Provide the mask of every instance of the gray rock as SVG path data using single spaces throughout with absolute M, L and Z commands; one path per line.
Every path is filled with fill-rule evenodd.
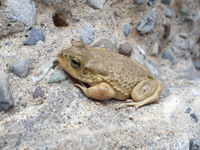
M 171 2 L 171 0 L 162 0 L 160 1 L 164 4 L 170 4 Z
M 87 23 L 86 25 L 85 23 L 79 31 L 80 37 L 81 39 L 84 43 L 85 44 L 87 45 L 93 42 L 94 40 L 94 30 L 91 24 Z
M 155 2 L 157 0 L 148 0 L 147 4 L 148 6 L 152 6 Z
M 26 59 L 23 59 L 15 61 L 10 64 L 9 65 L 9 71 L 12 72 L 17 76 L 23 78 L 21 77 L 26 77 L 28 75 L 29 69 L 29 61 Z
M 133 3 L 137 5 L 140 5 L 144 3 L 144 0 L 133 0 Z
M 188 107 L 185 113 L 190 113 L 191 112 L 191 108 L 189 107 Z
M 48 80 L 48 83 L 53 83 L 61 81 L 68 79 L 68 76 L 64 70 L 55 70 L 50 76 Z
M 122 43 L 124 44 L 120 44 L 119 51 L 120 54 L 130 57 L 131 56 L 132 48 L 129 43 Z
M 5 73 L 2 71 L 0 71 L 0 113 L 1 111 L 5 111 L 5 112 L 9 110 L 9 109 L 13 107 L 14 104 L 12 99 L 8 85 L 7 77 Z
M 168 18 L 172 18 L 173 16 L 173 9 L 172 8 L 168 8 L 166 11 L 165 16 Z
M 45 36 L 44 33 L 42 29 L 32 29 L 29 34 L 28 37 L 24 43 L 26 45 L 33 45 L 37 44 L 38 41 L 42 41 L 45 42 L 46 38 L 45 40 Z
M 15 21 L 19 21 L 23 22 L 26 26 L 30 26 L 32 25 L 34 21 L 34 17 L 36 12 L 35 8 L 35 4 L 31 1 L 33 0 L 7 0 L 6 4 L 6 8 L 5 11 L 8 18 L 10 18 Z
M 171 63 L 174 63 L 174 59 L 173 55 L 170 50 L 165 50 L 162 54 L 162 58 L 164 59 L 168 59 Z
M 200 150 L 200 143 L 197 139 L 193 138 L 190 140 L 189 146 L 189 150 Z
M 0 21 L 1 19 L 0 24 L 0 39 L 5 37 L 9 35 L 10 34 L 16 33 L 24 30 L 25 26 L 24 23 L 17 21 L 13 21 L 7 17 L 7 16 L 4 9 L 1 8 L 0 11 L 1 17 Z M 3 6 L 3 1 L 2 4 Z M 3 7 L 2 5 L 1 7 Z
M 102 39 L 100 40 L 94 44 L 93 43 L 93 47 L 100 47 L 108 49 L 108 51 L 115 52 L 116 52 L 116 49 L 115 49 L 113 44 L 110 40 L 106 39 Z
M 148 33 L 152 31 L 153 31 L 157 18 L 157 10 L 158 9 L 154 8 L 150 11 L 149 11 L 139 23 L 136 28 L 136 29 L 139 33 L 139 34 L 143 35 Z
M 39 86 L 37 87 L 36 88 L 33 93 L 33 97 L 36 98 L 40 97 L 43 98 L 44 96 L 44 90 Z
M 199 57 L 195 57 L 193 60 L 193 63 L 196 68 L 196 69 L 200 70 L 200 55 Z
M 197 122 L 198 124 L 198 118 L 195 113 L 191 113 L 190 116 L 190 117 L 194 119 L 196 123 Z
M 125 24 L 123 30 L 125 36 L 129 36 L 128 35 L 130 31 L 130 24 L 128 23 L 129 24 Z
M 104 3 L 107 1 L 105 0 L 87 0 L 88 5 L 89 5 L 97 9 L 102 9 L 104 5 Z

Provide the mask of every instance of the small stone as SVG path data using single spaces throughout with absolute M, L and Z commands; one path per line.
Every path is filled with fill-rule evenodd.
M 148 6 L 152 6 L 155 2 L 155 0 L 148 0 L 147 4 Z
M 185 112 L 186 113 L 190 113 L 191 112 L 191 108 L 189 106 Z
M 50 76 L 49 80 L 48 78 L 48 83 L 53 83 L 61 81 L 68 79 L 68 76 L 64 70 L 55 70 Z
M 133 0 L 133 3 L 137 5 L 140 5 L 144 3 L 144 0 Z
M 171 2 L 171 0 L 162 0 L 160 1 L 164 4 L 168 4 L 168 6 Z
M 168 50 L 164 51 L 162 54 L 162 58 L 164 59 L 168 59 L 172 64 L 174 62 L 174 58 L 170 51 Z
M 179 36 L 184 39 L 187 39 L 188 37 L 187 33 L 181 33 Z
M 32 25 L 34 21 L 34 17 L 36 13 L 35 4 L 31 1 L 33 0 L 7 0 L 6 4 L 6 8 L 5 10 L 7 17 L 13 19 L 11 20 L 23 22 L 26 26 L 30 26 Z
M 109 51 L 114 52 L 116 52 L 116 49 L 115 49 L 113 44 L 110 40 L 106 39 L 102 39 L 100 40 L 93 45 L 93 47 L 100 47 L 105 48 Z
M 195 113 L 191 113 L 190 116 L 191 117 L 198 123 L 198 118 Z
M 190 141 L 189 146 L 189 150 L 200 150 L 200 144 L 198 140 L 194 138 L 193 137 Z
M 153 46 L 153 47 L 152 51 L 151 56 L 157 56 L 159 52 L 159 44 L 156 42 Z
M 87 0 L 88 5 L 89 5 L 97 9 L 102 9 L 104 4 L 106 1 L 107 0 Z
M 44 90 L 39 86 L 38 86 L 33 93 L 33 97 L 36 98 L 40 97 L 43 98 L 44 96 Z
M 6 74 L 2 71 L 0 71 L 0 113 L 1 111 L 5 111 L 5 112 L 9 110 L 9 109 L 13 107 L 14 104 L 12 99 L 8 85 L 8 82 Z
M 81 29 L 79 31 L 80 37 L 81 39 L 84 43 L 85 44 L 87 45 L 93 42 L 94 40 L 94 30 L 91 24 L 87 23 L 88 24 L 83 25 Z
M 131 56 L 132 48 L 129 43 L 122 43 L 124 44 L 120 44 L 119 51 L 120 54 L 130 57 Z
M 168 8 L 166 11 L 165 16 L 168 18 L 172 18 L 173 16 L 173 9 L 172 8 Z
M 22 78 L 27 76 L 29 71 L 29 63 L 27 59 L 20 59 L 22 60 L 18 60 L 13 62 L 9 65 L 9 71 L 13 73 L 17 76 Z
M 125 36 L 129 36 L 128 35 L 130 31 L 130 24 L 125 24 L 123 30 Z
M 139 33 L 141 35 L 147 34 L 148 33 L 152 31 L 153 31 L 157 18 L 157 10 L 158 9 L 154 8 L 150 11 L 149 11 L 139 23 L 136 28 L 136 29 Z
M 45 40 L 45 36 L 44 33 L 42 29 L 32 29 L 29 34 L 28 37 L 24 43 L 24 45 L 33 45 L 37 44 L 38 41 L 42 41 L 45 42 L 46 38 Z

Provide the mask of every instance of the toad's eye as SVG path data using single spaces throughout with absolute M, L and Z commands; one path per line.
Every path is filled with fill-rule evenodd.
M 71 57 L 70 63 L 71 67 L 75 69 L 76 69 L 80 68 L 81 64 L 79 61 L 72 58 Z

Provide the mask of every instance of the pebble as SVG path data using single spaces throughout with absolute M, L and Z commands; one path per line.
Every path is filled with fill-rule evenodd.
M 36 88 L 33 93 L 33 97 L 36 98 L 40 97 L 43 98 L 44 96 L 44 90 L 39 86 L 37 87 Z
M 152 6 L 155 2 L 157 0 L 148 0 L 147 4 L 148 6 Z
M 140 5 L 144 3 L 144 0 L 133 0 L 133 3 L 137 5 Z
M 181 33 L 179 36 L 184 39 L 187 39 L 188 38 L 188 34 L 186 33 Z
M 153 31 L 157 18 L 157 10 L 158 9 L 154 8 L 150 11 L 149 11 L 139 23 L 136 28 L 136 29 L 139 33 L 141 35 L 147 34 L 148 33 L 152 31 Z
M 104 5 L 104 3 L 107 1 L 105 0 L 87 0 L 88 5 L 89 5 L 97 9 L 102 9 Z
M 9 71 L 13 73 L 17 76 L 23 78 L 27 76 L 29 71 L 29 63 L 27 59 L 23 59 L 15 61 L 10 64 L 9 65 Z
M 185 112 L 186 113 L 190 113 L 191 112 L 191 108 L 189 106 Z
M 11 96 L 10 90 L 9 90 L 7 77 L 5 73 L 6 72 L 0 71 L 0 113 L 1 111 L 5 111 L 5 112 L 12 108 L 14 104 Z
M 154 43 L 153 48 L 151 54 L 151 56 L 157 56 L 159 52 L 159 45 L 156 41 L 156 43 Z
M 162 54 L 162 58 L 164 59 L 168 59 L 171 63 L 174 63 L 174 58 L 172 54 L 169 50 L 165 50 Z
M 123 30 L 125 36 L 129 36 L 128 35 L 130 31 L 130 24 L 125 24 Z
M 191 117 L 198 123 L 198 118 L 195 113 L 191 113 L 190 116 Z
M 32 29 L 29 33 L 28 37 L 24 43 L 24 45 L 36 45 L 38 41 L 43 41 L 44 43 L 46 39 L 44 34 L 43 29 Z
M 172 8 L 168 8 L 166 11 L 165 16 L 168 18 L 172 18 L 173 16 L 173 9 Z
M 197 139 L 193 138 L 190 140 L 189 146 L 189 150 L 200 150 L 200 143 Z
M 55 70 L 50 76 L 48 80 L 48 83 L 53 83 L 61 81 L 68 79 L 68 77 L 67 73 L 63 70 Z
M 115 49 L 113 44 L 110 40 L 106 39 L 102 39 L 100 40 L 94 44 L 93 43 L 93 47 L 100 47 L 105 48 L 109 51 L 113 52 L 117 52 L 117 50 Z
M 171 0 L 162 0 L 160 1 L 164 4 L 168 4 L 168 6 L 171 2 Z
M 131 56 L 132 48 L 129 43 L 122 43 L 124 44 L 120 44 L 119 49 L 119 53 L 126 56 L 130 57 Z
M 36 12 L 36 10 L 34 2 L 31 0 L 7 0 L 6 5 L 5 11 L 8 18 L 10 18 L 15 21 L 19 21 L 24 23 L 26 26 L 30 26 L 34 23 L 34 19 Z
M 94 30 L 91 24 L 87 23 L 86 25 L 85 23 L 79 31 L 80 37 L 81 39 L 84 43 L 85 44 L 87 45 L 93 42 L 94 40 Z

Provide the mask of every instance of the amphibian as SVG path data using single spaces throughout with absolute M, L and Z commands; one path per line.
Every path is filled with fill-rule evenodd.
M 155 78 L 146 68 L 127 57 L 117 53 L 107 51 L 107 49 L 103 48 L 95 47 L 91 47 L 84 45 L 81 41 L 73 42 L 72 47 L 64 50 L 60 51 L 58 55 L 58 60 L 61 66 L 73 77 L 81 82 L 86 83 L 90 86 L 88 87 L 84 86 L 84 84 L 75 84 L 75 86 L 79 87 L 87 97 L 98 100 L 107 100 L 113 98 L 119 100 L 123 100 L 126 102 L 115 108 L 117 109 L 128 106 L 133 106 L 137 108 L 150 103 L 154 102 L 158 100 L 162 91 L 162 85 L 161 81 Z

